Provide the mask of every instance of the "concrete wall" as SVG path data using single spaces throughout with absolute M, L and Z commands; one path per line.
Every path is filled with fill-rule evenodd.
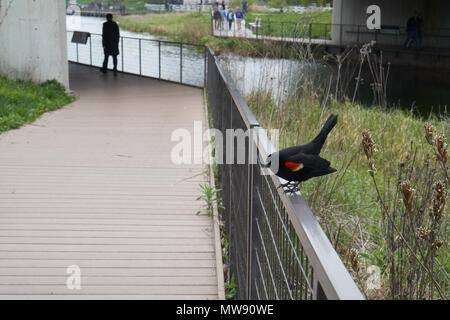
M 67 88 L 69 87 L 68 72 L 66 23 L 65 10 L 66 4 L 64 0 L 0 0 L 0 72 L 11 78 L 28 79 L 38 83 L 48 80 L 55 79 L 61 83 Z
M 450 39 L 440 38 L 432 35 L 443 35 L 450 36 L 450 1 L 446 0 L 340 0 L 334 0 L 333 23 L 332 39 L 336 41 L 353 42 L 356 40 L 356 36 L 357 28 L 349 26 L 339 27 L 336 25 L 358 25 L 365 26 L 368 16 L 366 12 L 368 5 L 378 5 L 381 9 L 381 24 L 399 26 L 403 29 L 402 33 L 399 37 L 382 35 L 377 39 L 379 44 L 399 44 L 404 40 L 404 36 L 407 19 L 412 16 L 415 10 L 419 11 L 424 17 L 424 45 L 436 47 L 450 47 Z M 373 36 L 366 35 L 371 32 L 365 27 L 359 30 L 364 34 L 360 34 L 360 40 L 364 42 L 368 40 L 372 40 Z

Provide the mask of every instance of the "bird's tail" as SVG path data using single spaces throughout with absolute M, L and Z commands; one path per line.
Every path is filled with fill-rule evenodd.
M 313 141 L 315 143 L 319 145 L 319 149 L 321 149 L 329 133 L 334 127 L 337 123 L 338 118 L 337 115 L 331 114 L 333 115 L 330 115 L 320 132 Z

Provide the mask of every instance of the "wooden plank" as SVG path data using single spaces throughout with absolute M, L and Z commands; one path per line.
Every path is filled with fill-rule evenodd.
M 107 226 L 111 225 L 130 226 L 140 225 L 141 226 L 196 226 L 201 227 L 208 226 L 212 226 L 211 220 L 186 220 L 142 219 L 114 219 L 110 218 L 96 219 L 92 218 L 78 219 L 62 217 L 56 218 L 46 218 L 42 217 L 26 218 L 8 218 L 0 215 L 0 225 L 5 224 L 16 224 L 39 225 L 56 225 L 60 224 L 71 225 L 81 225 L 88 224 L 92 226 L 96 225 Z
M 135 286 L 172 286 L 181 285 L 198 286 L 211 285 L 215 284 L 216 278 L 213 276 L 169 277 L 133 277 L 135 276 L 122 277 L 84 276 L 81 273 L 81 286 L 103 286 L 107 285 L 118 286 L 124 286 L 128 285 Z M 1 276 L 0 274 L 0 285 L 44 285 L 49 286 L 66 285 L 67 276 Z
M 178 277 L 201 276 L 209 277 L 216 275 L 216 268 L 132 268 L 134 269 L 126 268 L 108 267 L 110 268 L 84 268 L 81 273 L 85 276 L 100 276 L 123 277 L 138 276 L 147 277 Z M 62 267 L 40 267 L 42 268 L 28 267 L 0 268 L 0 275 L 7 276 L 67 276 L 67 266 Z
M 178 232 L 169 232 L 161 228 L 160 230 L 151 232 L 143 231 L 126 231 L 122 230 L 110 231 L 99 231 L 95 230 L 91 231 L 81 230 L 76 231 L 70 230 L 8 230 L 10 229 L 0 230 L 0 237 L 11 237 L 15 236 L 20 237 L 49 237 L 64 238 L 62 237 L 71 238 L 108 238 L 125 239 L 129 238 L 140 239 L 184 239 L 189 243 L 190 239 L 194 238 L 201 239 L 211 239 L 211 234 L 207 232 L 194 233 L 190 231 Z
M 131 269 L 142 268 L 168 268 L 172 269 L 195 268 L 215 268 L 215 260 L 187 260 L 189 259 L 181 260 L 130 260 L 126 259 L 118 260 L 78 260 L 70 259 L 64 260 L 60 259 L 56 260 L 14 259 L 0 259 L 0 268 L 11 268 L 32 267 L 36 268 L 45 267 L 55 268 L 62 267 L 68 268 L 66 267 L 73 265 L 78 265 L 81 269 L 86 268 L 106 268 L 110 267 L 121 268 L 128 268 L 132 273 Z
M 162 226 L 154 226 L 130 225 L 125 226 L 119 225 L 100 225 L 78 224 L 67 225 L 65 224 L 35 224 L 31 225 L 25 224 L 0 224 L 0 230 L 66 230 L 95 231 L 136 231 L 157 232 L 163 230 L 167 232 L 197 232 L 195 233 L 204 232 L 211 233 L 211 227 L 207 226 L 170 226 L 166 225 L 163 229 Z
M 180 215 L 187 215 L 192 216 L 196 212 L 189 208 L 158 208 L 146 207 L 140 208 L 125 208 L 127 209 L 111 207 L 103 208 L 91 208 L 87 206 L 74 208 L 72 207 L 62 207 L 58 208 L 52 207 L 31 207 L 5 207 L 0 209 L 0 212 L 8 214 L 17 212 L 22 213 L 35 213 L 39 214 L 46 213 L 69 213 L 84 214 L 97 213 L 126 214 L 130 213 L 143 215 L 160 214 L 167 214 L 171 215 L 175 214 Z
M 59 237 L 0 237 L 0 242 L 3 244 L 56 244 L 60 245 L 62 244 L 66 245 L 70 244 L 75 245 L 160 245 L 183 246 L 187 244 L 192 245 L 200 245 L 211 244 L 214 242 L 210 237 L 206 238 L 191 238 L 187 239 L 181 238 L 170 239 L 152 238 L 148 239 L 138 238 L 97 238 L 79 237 L 77 238 Z
M 55 294 L 53 295 L 64 294 L 72 294 L 75 292 L 78 294 L 87 294 L 91 295 L 95 294 L 104 295 L 134 295 L 138 294 L 147 295 L 154 295 L 158 294 L 165 295 L 193 295 L 197 294 L 208 295 L 213 295 L 217 294 L 217 286 L 213 285 L 205 285 L 185 286 L 181 285 L 177 286 L 157 286 L 159 285 L 151 286 L 126 285 L 120 286 L 107 285 L 103 286 L 82 286 L 80 290 L 69 290 L 65 283 L 61 285 L 4 285 L 0 284 L 0 295 L 8 294 L 9 295 L 19 294 L 36 295 Z
M 104 245 L 80 245 L 48 244 L 6 244 L 0 243 L 0 251 L 55 251 L 78 252 L 213 252 L 214 248 L 211 244 L 199 245 L 128 245 L 116 245 L 112 246 Z
M 215 254 L 212 252 L 155 252 L 150 253 L 130 252 L 69 252 L 63 251 L 59 252 L 33 251 L 22 251 L 18 252 L 12 251 L 2 251 L 0 254 L 1 259 L 26 259 L 59 260 L 57 259 L 65 260 L 69 259 L 80 260 L 118 260 L 122 259 L 137 260 L 183 260 L 188 259 L 211 260 L 215 259 Z
M 122 220 L 137 220 L 150 222 L 151 221 L 178 221 L 182 224 L 195 224 L 202 225 L 207 223 L 211 224 L 211 217 L 205 214 L 197 215 L 193 213 L 180 215 L 176 210 L 172 213 L 163 214 L 151 213 L 138 214 L 134 213 L 100 213 L 78 212 L 71 212 L 67 213 L 63 212 L 18 212 L 14 213 L 8 212 L 0 212 L 0 220 L 7 219 L 66 219 L 91 220 L 101 219 Z

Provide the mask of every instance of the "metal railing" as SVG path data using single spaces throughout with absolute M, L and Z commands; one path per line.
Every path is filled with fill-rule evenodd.
M 224 37 L 232 37 L 256 39 L 292 41 L 306 42 L 319 44 L 352 45 L 356 44 L 360 45 L 374 41 L 382 45 L 389 46 L 402 47 L 407 37 L 407 32 L 405 27 L 399 26 L 383 26 L 378 30 L 369 30 L 366 25 L 340 24 L 310 23 L 306 21 L 288 22 L 273 21 L 269 19 L 259 19 L 255 21 L 247 20 L 242 22 L 242 27 L 238 29 L 235 20 L 230 31 L 225 20 L 220 24 L 220 28 L 213 28 L 214 35 Z M 450 30 L 447 28 L 441 28 L 434 32 L 424 31 L 422 37 L 422 46 L 432 49 L 450 48 Z M 212 26 L 215 24 L 212 18 Z
M 363 299 L 362 295 L 305 201 L 300 194 L 288 196 L 279 188 L 281 180 L 273 175 L 263 175 L 260 159 L 266 159 L 269 154 L 275 151 L 265 131 L 259 124 L 247 105 L 225 73 L 220 68 L 212 52 L 208 50 L 207 90 L 214 128 L 224 133 L 227 129 L 242 130 L 250 133 L 245 140 L 246 157 L 244 164 L 236 164 L 236 144 L 232 147 L 226 143 L 222 143 L 224 149 L 220 157 L 226 157 L 234 153 L 233 165 L 223 159 L 218 166 L 218 180 L 222 193 L 224 208 L 222 214 L 229 242 L 230 271 L 235 277 L 239 299 Z
M 178 42 L 130 37 L 121 37 L 119 43 L 118 70 L 123 72 L 199 87 L 204 88 L 206 81 L 206 47 L 200 45 Z M 68 31 L 67 44 L 68 42 L 68 55 L 69 61 L 75 62 L 92 66 L 101 67 L 103 63 L 104 56 L 102 44 L 102 35 L 98 34 L 92 33 L 86 45 L 71 42 L 73 31 Z M 111 58 L 108 65 L 111 69 L 112 63 Z

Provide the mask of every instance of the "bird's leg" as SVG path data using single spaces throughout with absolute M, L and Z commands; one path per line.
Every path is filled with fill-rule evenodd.
M 290 182 L 283 184 L 280 185 L 279 188 L 283 188 L 285 192 L 285 193 L 290 194 L 294 194 L 299 191 L 300 191 L 300 188 L 299 188 L 301 184 L 297 182 L 290 181 Z

